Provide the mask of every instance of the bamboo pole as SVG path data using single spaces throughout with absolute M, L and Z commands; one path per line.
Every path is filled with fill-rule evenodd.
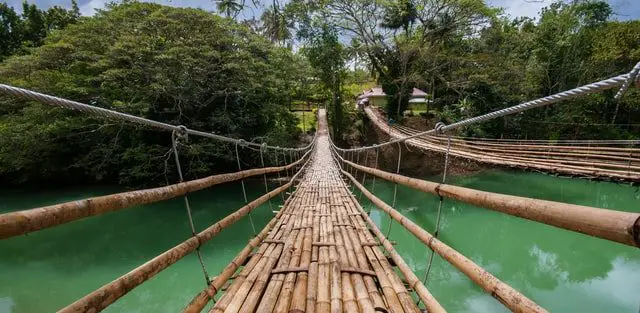
M 361 185 L 355 178 L 345 171 L 341 171 L 344 175 L 351 179 L 353 185 L 362 191 L 364 195 L 368 198 L 378 207 L 390 215 L 393 219 L 397 221 L 419 239 L 451 264 L 458 269 L 513 312 L 522 313 L 542 313 L 547 311 L 517 291 L 477 265 L 460 253 L 446 245 L 413 222 L 402 215 L 393 208 L 378 198 Z
M 411 287 L 425 304 L 428 312 L 433 313 L 446 313 L 446 311 L 429 291 L 397 252 L 390 241 L 383 234 L 372 219 L 368 215 L 364 214 L 365 221 L 361 221 L 360 225 L 364 226 L 365 222 L 379 239 L 383 246 L 387 251 L 390 256 Z M 380 249 L 376 246 L 364 247 L 371 264 L 379 264 L 379 269 L 375 272 L 389 272 L 390 267 Z M 369 240 L 373 239 L 369 233 L 361 232 L 361 236 L 365 236 Z M 358 204 L 358 210 L 364 213 L 364 210 Z M 356 217 L 351 218 L 355 220 Z
M 393 182 L 422 191 L 446 197 L 511 215 L 554 226 L 640 248 L 640 213 L 624 212 L 529 198 L 493 193 L 449 185 L 435 183 L 408 177 L 358 165 L 345 160 L 346 162 L 360 170 L 384 179 Z
M 278 188 L 277 188 L 253 201 L 192 237 L 179 244 L 126 274 L 103 286 L 59 311 L 60 313 L 83 312 L 97 312 L 102 310 L 115 301 L 139 285 L 176 262 L 188 254 L 192 252 L 198 247 L 212 238 L 225 228 L 234 223 L 254 209 L 285 190 L 292 183 L 288 183 Z
M 312 150 L 309 150 L 302 158 L 285 166 L 260 168 L 230 173 L 215 175 L 204 178 L 157 188 L 140 190 L 84 199 L 38 208 L 0 214 L 0 240 L 36 231 L 74 221 L 80 219 L 139 205 L 147 204 L 173 198 L 220 184 L 240 180 L 248 177 L 279 172 L 291 168 L 304 161 Z
M 253 260 L 256 261 L 263 255 L 268 245 L 261 244 L 266 236 L 272 233 L 272 227 L 277 232 L 272 235 L 276 235 L 280 226 L 288 220 L 288 216 L 283 214 L 288 210 L 284 209 L 277 213 L 275 217 L 268 223 L 256 237 L 252 239 L 249 243 L 223 270 L 219 275 L 215 277 L 207 288 L 194 297 L 183 311 L 183 313 L 196 313 L 201 311 L 209 301 L 231 277 L 237 270 L 244 263 L 255 248 L 260 245 L 259 251 L 254 254 Z M 252 268 L 256 262 L 252 263 L 248 263 L 244 268 L 245 270 Z M 285 202 L 285 209 L 287 204 L 291 198 Z M 230 289 L 228 292 L 234 293 Z

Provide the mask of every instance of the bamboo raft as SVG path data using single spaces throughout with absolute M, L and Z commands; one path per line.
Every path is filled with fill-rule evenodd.
M 587 146 L 573 144 L 554 144 L 525 141 L 521 142 L 513 141 L 489 142 L 482 140 L 455 138 L 451 139 L 450 153 L 454 156 L 474 160 L 478 162 L 504 166 L 537 170 L 547 172 L 596 178 L 601 177 L 609 179 L 635 181 L 640 181 L 640 148 L 628 147 L 615 147 L 608 144 L 602 144 L 592 143 Z M 401 125 L 389 126 L 373 108 L 367 107 L 365 112 L 374 125 L 393 138 L 399 138 L 414 135 L 421 132 Z M 447 138 L 439 136 L 423 136 L 407 140 L 406 143 L 419 149 L 443 152 L 447 151 Z

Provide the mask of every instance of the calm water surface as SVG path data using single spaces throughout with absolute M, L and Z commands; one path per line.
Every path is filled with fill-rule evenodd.
M 552 312 L 622 312 L 637 313 L 640 303 L 640 250 L 447 200 L 444 205 L 440 233 L 442 240 Z M 52 312 L 72 302 L 188 238 L 190 232 L 181 198 L 160 203 L 132 208 L 87 219 L 23 236 L 0 241 L 0 313 Z M 490 191 L 620 210 L 640 212 L 640 192 L 637 188 L 624 185 L 552 177 L 538 174 L 492 171 L 465 177 L 453 177 L 451 182 L 458 185 Z M 204 287 L 204 279 L 195 255 L 189 255 L 128 294 L 109 308 L 105 312 L 177 312 Z M 507 312 L 500 304 L 445 261 L 436 256 L 427 286 L 449 312 Z M 195 193 L 191 198 L 196 228 L 201 230 L 240 207 L 243 203 L 240 184 L 230 184 Z M 0 213 L 121 191 L 114 188 L 92 188 L 49 191 L 6 191 L 0 194 Z M 214 276 L 245 246 L 253 231 L 246 217 L 221 233 L 201 248 L 209 273 Z M 401 212 L 428 230 L 433 230 L 438 198 L 399 186 L 397 205 Z M 398 242 L 396 248 L 420 277 L 424 276 L 429 254 L 423 244 L 397 224 L 392 224 L 390 238 Z M 254 210 L 253 218 L 256 228 L 262 229 L 271 215 L 268 204 Z M 374 192 L 390 204 L 393 194 L 393 184 L 378 182 Z M 375 208 L 371 214 L 383 231 L 387 232 L 388 218 Z M 264 192 L 263 186 L 257 183 L 247 185 L 249 198 L 254 199 Z M 272 205 L 281 204 L 279 197 Z

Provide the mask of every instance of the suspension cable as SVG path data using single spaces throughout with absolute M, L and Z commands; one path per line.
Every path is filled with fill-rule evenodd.
M 435 188 L 439 198 L 437 213 L 436 222 L 435 227 L 434 238 L 438 238 L 441 218 L 442 204 L 443 206 L 444 199 L 440 192 L 440 187 L 446 183 L 446 180 L 450 155 L 451 139 L 450 134 L 447 134 L 447 147 L 445 156 L 444 165 L 441 183 Z M 427 285 L 428 278 L 431 270 L 435 252 L 432 250 L 430 255 L 428 264 L 427 268 L 423 282 L 423 285 Z M 436 124 L 435 128 L 440 134 L 443 127 L 444 129 L 445 123 L 440 122 Z M 419 299 L 416 305 L 420 304 L 421 299 Z
M 188 221 L 190 226 L 191 232 L 192 237 L 196 238 L 198 243 L 196 249 L 196 253 L 207 285 L 211 284 L 211 280 L 203 261 L 202 255 L 200 250 L 201 244 L 200 238 L 197 236 L 195 228 L 191 209 L 189 200 L 187 195 L 185 193 L 184 198 L 185 207 L 187 212 Z M 177 170 L 180 184 L 184 182 L 184 179 L 179 158 L 178 145 L 178 141 L 181 139 L 187 140 L 186 128 L 180 127 L 179 126 L 180 132 L 176 131 L 172 131 L 172 148 L 176 165 Z
M 90 105 L 45 94 L 4 84 L 0 84 L 0 93 L 23 99 L 39 102 L 48 105 L 66 108 L 79 111 L 106 118 L 131 122 L 137 124 L 146 126 L 165 131 L 184 133 L 197 136 L 209 138 L 220 141 L 233 143 L 237 143 L 243 140 L 187 128 L 183 126 L 179 126 L 161 122 L 108 109 Z M 267 145 L 267 149 L 290 151 L 288 150 L 301 151 L 305 150 L 312 145 L 311 144 L 300 148 L 286 148 Z M 259 148 L 261 144 L 249 142 L 245 142 L 244 145 Z
M 614 97 L 615 100 L 619 100 L 626 92 L 627 90 L 633 82 L 637 77 L 639 72 L 640 72 L 640 62 L 638 62 L 629 73 L 627 78 L 622 85 Z
M 244 140 L 240 142 L 236 142 L 235 145 L 235 150 L 238 169 L 238 172 L 242 170 L 239 153 L 238 149 L 238 145 L 240 144 L 244 144 Z M 248 202 L 244 180 L 244 177 L 241 181 L 242 191 L 244 199 L 245 204 L 249 203 Z M 249 211 L 248 215 L 251 226 L 253 231 L 253 236 L 257 235 L 256 229 L 252 219 L 252 215 L 250 211 Z

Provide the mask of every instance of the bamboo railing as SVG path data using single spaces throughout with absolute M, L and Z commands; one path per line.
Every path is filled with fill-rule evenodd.
M 64 313 L 89 312 L 99 312 L 124 295 L 193 251 L 212 238 L 225 228 L 234 223 L 258 207 L 287 189 L 292 186 L 297 176 L 303 171 L 304 165 L 287 183 L 271 191 L 251 202 L 190 238 L 163 253 L 126 274 L 103 286 L 57 312 Z M 298 161 L 304 160 L 309 154 L 308 153 Z M 290 164 L 298 164 L 295 162 Z
M 345 163 L 356 169 L 392 182 L 425 192 L 457 200 L 496 211 L 538 222 L 631 246 L 640 247 L 640 213 L 635 213 L 610 210 L 530 198 L 500 194 L 444 184 L 440 184 L 391 173 L 367 167 L 342 159 Z
M 285 166 L 252 169 L 236 172 L 216 175 L 163 187 L 126 192 L 84 199 L 38 208 L 0 214 L 0 239 L 21 235 L 70 222 L 84 218 L 135 206 L 166 200 L 204 189 L 216 185 L 235 181 L 254 176 L 280 172 L 291 169 L 298 165 L 311 153 L 310 149 L 300 159 Z
M 445 244 L 378 198 L 370 192 L 355 179 L 349 172 L 342 170 L 343 175 L 349 178 L 352 184 L 356 187 L 370 200 L 379 208 L 389 214 L 390 217 L 398 222 L 420 240 L 436 253 L 467 276 L 484 290 L 508 308 L 513 312 L 522 313 L 542 313 L 547 311 L 510 286 L 504 283 L 494 276 L 457 251 Z

